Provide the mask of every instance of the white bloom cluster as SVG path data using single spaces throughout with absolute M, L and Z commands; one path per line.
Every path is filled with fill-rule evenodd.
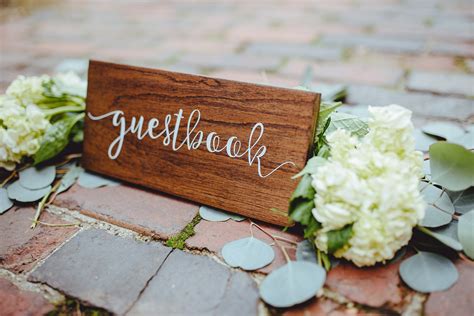
M 77 102 L 83 102 L 86 94 L 86 82 L 72 72 L 63 74 L 59 74 L 53 77 L 45 75 L 37 77 L 34 76 L 30 77 L 20 76 L 9 85 L 4 96 L 0 96 L 0 168 L 4 168 L 10 170 L 14 169 L 16 164 L 20 162 L 23 157 L 28 156 L 32 156 L 40 147 L 42 137 L 51 124 L 43 112 L 53 103 L 56 108 L 60 107 L 62 102 L 66 105 L 68 101 L 64 101 L 64 97 L 68 98 Z
M 16 163 L 19 163 L 24 156 L 31 156 L 39 149 L 42 136 L 50 125 L 49 121 L 45 117 L 42 111 L 33 103 L 23 106 L 18 99 L 8 96 L 0 96 L 0 167 L 10 170 L 15 168 Z
M 37 104 L 43 97 L 44 88 L 43 85 L 52 79 L 48 75 L 44 75 L 39 77 L 35 76 L 28 77 L 22 76 L 18 76 L 18 78 L 12 82 L 6 91 L 6 95 L 10 97 L 14 98 L 22 105 L 26 107 L 31 104 Z
M 322 225 L 316 236 L 316 244 L 319 249 L 327 252 L 328 240 L 327 232 L 352 224 L 352 236 L 347 245 L 333 253 L 337 257 L 342 257 L 352 261 L 358 266 L 367 266 L 393 258 L 396 251 L 408 243 L 412 235 L 412 228 L 423 218 L 425 206 L 418 189 L 419 180 L 422 173 L 422 153 L 415 150 L 410 111 L 396 104 L 384 107 L 368 107 L 372 117 L 369 120 L 369 133 L 361 139 L 351 136 L 346 130 L 337 130 L 327 137 L 331 150 L 331 156 L 326 164 L 317 169 L 313 177 L 312 185 L 316 189 L 314 216 Z
M 63 94 L 68 94 L 73 96 L 77 96 L 85 98 L 86 96 L 87 82 L 82 80 L 78 75 L 72 72 L 62 73 L 57 75 L 53 77 L 54 85 L 52 86 L 52 90 L 53 94 L 60 96 Z

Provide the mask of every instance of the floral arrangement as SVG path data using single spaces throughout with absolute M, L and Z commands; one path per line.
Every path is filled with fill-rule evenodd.
M 19 76 L 7 89 L 5 95 L 0 96 L 0 167 L 9 170 L 14 170 L 17 165 L 28 159 L 32 159 L 35 165 L 54 157 L 63 151 L 71 140 L 78 142 L 82 142 L 82 123 L 85 108 L 86 82 L 71 72 L 50 77 L 46 75 L 38 77 L 29 77 Z
M 336 260 L 347 260 L 360 267 L 387 264 L 402 257 L 404 248 L 410 247 L 417 253 L 400 264 L 400 275 L 407 285 L 420 292 L 442 291 L 456 282 L 458 275 L 456 268 L 446 254 L 467 260 L 474 258 L 474 202 L 474 154 L 471 150 L 474 130 L 472 126 L 455 136 L 438 134 L 435 128 L 428 128 L 423 132 L 434 137 L 427 156 L 415 149 L 415 134 L 410 111 L 398 105 L 368 108 L 370 117 L 366 119 L 338 111 L 341 102 L 322 102 L 320 110 L 314 144 L 314 155 L 294 178 L 301 178 L 289 202 L 289 217 L 302 228 L 306 241 L 297 245 L 297 261 L 291 261 L 282 243 L 290 241 L 267 233 L 258 225 L 250 221 L 251 236 L 226 244 L 220 253 L 230 266 L 254 271 L 272 262 L 275 256 L 272 246 L 254 237 L 252 230 L 255 226 L 271 237 L 280 248 L 288 261 L 286 265 L 270 273 L 260 284 L 261 298 L 269 304 L 278 307 L 288 307 L 314 297 L 324 284 L 326 272 Z M 0 168 L 10 171 L 0 185 L 0 215 L 13 205 L 12 201 L 33 202 L 40 200 L 32 227 L 39 223 L 39 216 L 44 206 L 54 200 L 54 196 L 66 190 L 77 180 L 80 185 L 91 188 L 118 183 L 85 172 L 73 160 L 81 155 L 70 148 L 82 141 L 86 83 L 73 73 L 52 76 L 20 77 L 12 83 L 0 98 Z M 243 217 L 201 206 L 200 214 L 205 220 L 214 221 L 232 220 L 243 221 Z

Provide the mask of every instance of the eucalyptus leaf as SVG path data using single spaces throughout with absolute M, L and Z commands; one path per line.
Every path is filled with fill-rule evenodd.
M 473 149 L 474 147 L 474 132 L 469 132 L 450 140 L 452 142 L 463 146 L 468 149 Z
M 19 172 L 19 181 L 22 186 L 27 189 L 35 190 L 36 189 L 40 189 L 49 186 L 54 180 L 56 176 L 56 166 L 48 166 L 43 168 L 31 167 L 25 169 Z
M 76 181 L 79 177 L 82 172 L 84 172 L 84 169 L 80 167 L 75 164 L 73 164 L 62 178 L 59 186 L 57 190 L 57 194 L 61 193 L 69 189 Z
M 416 149 L 421 151 L 426 152 L 428 151 L 430 146 L 438 141 L 438 139 L 424 133 L 419 129 L 415 129 L 414 132 L 415 143 L 415 147 Z
M 428 205 L 425 211 L 425 215 L 420 224 L 421 226 L 428 227 L 437 227 L 448 224 L 452 221 L 452 216 L 454 213 L 454 207 L 447 193 L 433 185 L 429 184 L 424 187 L 421 191 L 421 193 L 425 201 Z
M 120 184 L 119 182 L 103 177 L 99 175 L 95 174 L 85 171 L 84 171 L 79 175 L 78 180 L 78 184 L 83 187 L 86 188 L 98 188 L 104 186 L 115 186 Z
M 308 160 L 305 167 L 299 173 L 292 177 L 292 179 L 294 179 L 302 176 L 306 174 L 314 174 L 318 168 L 324 165 L 327 161 L 327 160 L 323 158 L 318 156 L 314 156 Z
M 317 259 L 316 252 L 314 245 L 308 240 L 305 239 L 297 244 L 296 253 L 296 257 L 297 261 L 306 261 L 314 263 L 317 263 Z
M 456 239 L 446 234 L 442 234 L 434 232 L 422 227 L 419 227 L 420 230 L 430 236 L 434 238 L 445 245 L 457 251 L 459 251 L 463 250 L 463 247 L 460 242 Z
M 448 224 L 437 228 L 432 228 L 431 231 L 442 235 L 447 236 L 459 242 L 458 235 L 458 223 L 457 221 L 453 221 Z
M 459 217 L 458 232 L 458 237 L 463 247 L 465 254 L 470 258 L 474 260 L 474 210 L 472 210 Z
M 424 160 L 423 163 L 423 171 L 425 178 L 429 181 L 431 178 L 430 161 L 428 160 Z
M 457 281 L 459 274 L 454 264 L 448 259 L 435 253 L 425 252 L 419 252 L 419 253 L 407 259 L 402 262 L 399 269 L 400 275 L 404 282 L 411 288 L 419 292 L 426 293 L 437 291 L 443 291 L 448 289 Z
M 320 265 L 305 261 L 290 261 L 285 265 L 271 272 L 262 282 L 260 286 L 260 296 L 266 303 L 275 307 L 289 307 L 306 301 L 314 297 L 324 284 L 326 277 L 326 271 Z
M 78 121 L 84 117 L 84 113 L 67 116 L 55 122 L 48 129 L 43 137 L 39 150 L 35 153 L 33 157 L 35 165 L 52 158 L 61 152 L 62 152 L 69 142 L 69 136 L 72 128 Z
M 245 217 L 235 214 L 230 213 L 216 209 L 206 206 L 201 206 L 199 209 L 199 213 L 201 217 L 205 220 L 213 222 L 219 222 L 226 221 L 230 219 L 232 219 L 236 221 L 240 221 L 245 220 Z
M 22 202 L 32 202 L 41 199 L 44 195 L 48 194 L 52 187 L 50 185 L 44 188 L 33 190 L 25 188 L 20 184 L 19 179 L 8 186 L 7 190 L 9 198 Z
M 352 224 L 342 227 L 341 229 L 328 231 L 327 234 L 328 241 L 327 243 L 328 249 L 328 253 L 333 253 L 347 244 L 352 236 L 353 233 L 352 228 Z
M 338 129 L 343 129 L 349 132 L 353 135 L 360 137 L 365 136 L 368 132 L 368 124 L 364 121 L 358 117 L 348 113 L 336 112 L 331 115 L 331 121 L 329 126 L 325 134 L 329 134 L 333 132 Z
M 457 138 L 461 136 L 465 133 L 463 129 L 457 125 L 452 123 L 446 122 L 432 122 L 422 127 L 422 131 L 427 134 L 438 137 L 448 140 L 452 140 Z
M 253 237 L 242 238 L 225 244 L 221 251 L 223 257 L 226 263 L 233 267 L 239 267 L 245 270 L 255 270 L 263 267 L 269 264 L 274 260 L 275 254 L 273 248 L 265 242 Z
M 460 214 L 464 214 L 468 212 L 473 209 L 474 209 L 474 187 L 471 187 L 463 191 L 447 191 L 448 195 L 449 195 L 454 205 L 455 211 Z
M 0 188 L 0 214 L 2 214 L 9 210 L 13 205 L 13 201 L 8 197 L 8 193 L 6 189 L 4 188 Z
M 439 184 L 449 190 L 456 191 L 464 190 L 474 185 L 474 153 L 461 146 L 461 145 L 444 142 L 439 142 L 430 146 L 430 165 L 433 181 Z

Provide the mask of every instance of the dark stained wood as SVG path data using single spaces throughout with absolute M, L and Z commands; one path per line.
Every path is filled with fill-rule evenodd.
M 178 140 L 185 140 L 187 120 L 192 110 L 197 109 L 201 112 L 201 119 L 194 133 L 201 129 L 204 133 L 204 142 L 197 150 L 188 150 L 187 145 L 176 151 L 163 144 L 163 138 L 153 139 L 146 137 L 139 141 L 134 133 L 126 135 L 121 153 L 115 161 L 108 157 L 109 144 L 120 134 L 118 127 L 113 126 L 111 117 L 100 120 L 91 120 L 86 114 L 83 163 L 87 169 L 133 183 L 152 188 L 204 204 L 279 225 L 289 224 L 287 215 L 288 201 L 298 181 L 290 178 L 304 167 L 312 146 L 320 98 L 320 94 L 179 73 L 91 61 L 89 67 L 87 111 L 96 116 L 115 110 L 122 110 L 128 124 L 132 117 L 144 116 L 144 129 L 152 117 L 160 120 L 155 133 L 161 132 L 167 113 L 172 115 L 182 109 L 184 117 L 180 126 Z M 262 122 L 265 128 L 263 136 L 254 150 L 264 144 L 268 149 L 262 159 L 262 173 L 267 174 L 284 161 L 293 161 L 297 166 L 285 165 L 266 178 L 259 177 L 256 162 L 250 166 L 246 156 L 239 158 L 231 158 L 224 152 L 212 153 L 207 150 L 205 142 L 207 135 L 214 130 L 221 138 L 220 148 L 232 136 L 236 136 L 242 143 L 242 151 L 248 148 L 249 132 L 257 122 Z M 174 129 L 175 115 L 169 128 Z

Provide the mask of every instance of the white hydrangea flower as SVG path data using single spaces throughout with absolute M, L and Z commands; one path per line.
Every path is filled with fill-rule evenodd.
M 66 73 L 60 73 L 53 77 L 54 83 L 52 87 L 52 92 L 56 95 L 68 94 L 71 95 L 78 96 L 86 98 L 87 82 L 81 79 L 78 75 L 73 72 L 68 72 Z
M 37 77 L 37 76 L 26 77 L 24 76 L 20 76 L 10 84 L 6 91 L 6 95 L 15 98 L 19 102 L 25 107 L 30 104 L 35 104 L 43 98 L 43 90 L 44 92 L 43 84 L 47 83 L 50 79 L 50 77 L 46 75 Z
M 28 156 L 32 156 L 40 147 L 40 142 L 45 131 L 49 128 L 50 124 L 40 109 L 35 104 L 30 104 L 23 106 L 18 99 L 8 96 L 2 96 L 0 99 L 0 167 L 4 168 L 8 170 L 13 170 L 23 157 Z
M 415 151 L 410 111 L 398 105 L 392 105 L 385 107 L 370 107 L 369 111 L 372 115 L 369 124 L 370 132 L 360 140 L 351 136 L 346 132 L 336 131 L 327 137 L 331 150 L 331 156 L 325 165 L 317 169 L 313 177 L 312 185 L 316 189 L 314 216 L 323 226 L 317 233 L 315 241 L 318 248 L 327 252 L 328 231 L 339 229 L 348 224 L 353 224 L 352 229 L 353 234 L 346 246 L 336 251 L 333 255 L 353 261 L 357 266 L 367 266 L 393 258 L 396 251 L 408 243 L 412 235 L 412 229 L 424 216 L 425 205 L 418 189 L 419 179 L 422 168 L 422 154 Z

